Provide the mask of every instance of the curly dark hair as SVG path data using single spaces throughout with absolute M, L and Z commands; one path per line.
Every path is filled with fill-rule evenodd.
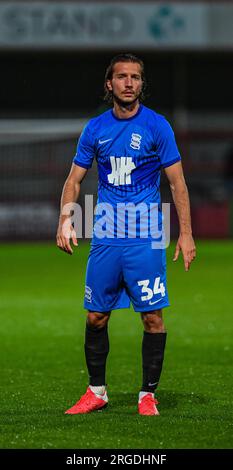
M 113 96 L 112 91 L 108 90 L 107 85 L 106 86 L 107 81 L 112 79 L 114 65 L 119 62 L 127 62 L 138 63 L 141 67 L 141 75 L 143 84 L 142 85 L 142 89 L 139 98 L 140 101 L 143 101 L 145 97 L 146 82 L 144 68 L 144 64 L 142 60 L 136 56 L 130 53 L 121 53 L 112 58 L 112 59 L 109 65 L 106 70 L 104 82 L 104 90 L 105 94 L 104 97 L 104 101 L 108 102 L 109 103 L 113 103 Z

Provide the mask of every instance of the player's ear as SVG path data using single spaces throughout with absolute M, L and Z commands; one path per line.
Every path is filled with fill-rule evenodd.
M 112 87 L 111 80 L 107 80 L 106 82 L 106 86 L 108 90 L 108 91 L 112 91 Z

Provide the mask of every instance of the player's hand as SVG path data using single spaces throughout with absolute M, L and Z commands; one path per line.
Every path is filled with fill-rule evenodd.
M 68 218 L 64 221 L 59 223 L 57 231 L 56 239 L 58 248 L 59 248 L 67 253 L 71 255 L 73 254 L 73 250 L 70 243 L 72 239 L 74 246 L 78 246 L 77 238 L 76 237 L 76 233 L 72 225 L 70 223 Z
M 193 238 L 191 234 L 180 234 L 179 238 L 177 242 L 174 256 L 173 261 L 177 261 L 180 251 L 182 251 L 184 263 L 185 271 L 188 271 L 190 267 L 192 261 L 195 259 L 196 255 L 196 249 L 195 244 Z

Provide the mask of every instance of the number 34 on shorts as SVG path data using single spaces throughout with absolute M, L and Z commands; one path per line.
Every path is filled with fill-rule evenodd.
M 161 301 L 164 296 L 166 295 L 165 290 L 164 283 L 160 281 L 160 277 L 156 277 L 154 281 L 154 283 L 153 288 L 150 284 L 150 280 L 148 279 L 137 281 L 138 286 L 141 287 L 141 293 L 145 295 L 141 295 L 141 301 L 149 301 L 149 305 L 152 305 L 157 303 Z M 160 294 L 160 297 L 155 299 L 154 301 L 154 296 L 156 296 L 156 294 Z

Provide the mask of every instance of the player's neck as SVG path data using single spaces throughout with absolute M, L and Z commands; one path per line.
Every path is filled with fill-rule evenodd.
M 114 101 L 113 112 L 116 117 L 120 119 L 126 119 L 132 117 L 136 114 L 138 110 L 140 105 L 139 101 L 137 101 L 127 106 L 124 106 Z

